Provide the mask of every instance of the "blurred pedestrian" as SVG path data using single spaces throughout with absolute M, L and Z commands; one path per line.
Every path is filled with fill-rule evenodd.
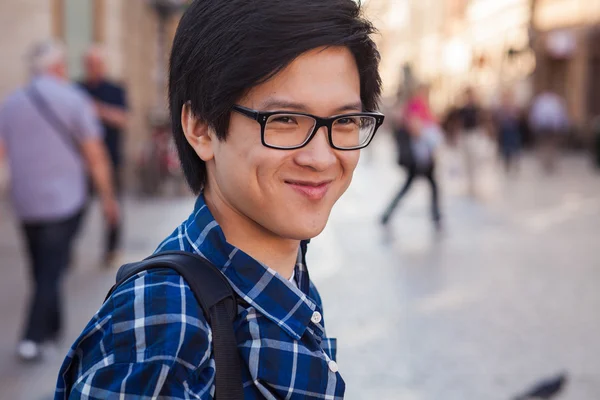
M 387 225 L 392 215 L 402 198 L 407 194 L 416 178 L 423 177 L 427 179 L 431 186 L 431 207 L 432 219 L 437 230 L 441 229 L 441 216 L 439 202 L 439 189 L 436 178 L 436 153 L 443 139 L 443 134 L 430 109 L 428 101 L 427 88 L 421 85 L 407 102 L 402 113 L 402 118 L 398 118 L 394 128 L 394 133 L 398 147 L 398 163 L 407 171 L 406 181 L 385 211 L 381 219 L 382 225 Z
M 441 126 L 446 136 L 446 142 L 450 147 L 455 147 L 459 144 L 460 140 L 460 136 L 462 132 L 460 110 L 457 106 L 452 106 L 447 109 L 444 117 L 442 121 Z
M 517 172 L 522 143 L 522 138 L 520 130 L 520 112 L 514 101 L 514 94 L 509 90 L 503 91 L 500 105 L 494 114 L 494 124 L 496 129 L 500 153 L 505 167 L 506 173 Z
M 569 119 L 566 105 L 564 99 L 557 94 L 551 91 L 543 91 L 534 98 L 529 117 L 529 124 L 534 133 L 538 148 L 540 160 L 543 168 L 547 173 L 551 173 L 556 170 L 557 165 L 558 149 L 562 139 L 567 133 L 569 125 Z
M 113 192 L 110 168 L 102 141 L 102 131 L 94 111 L 93 105 L 86 95 L 67 81 L 67 68 L 64 48 L 60 43 L 49 41 L 36 46 L 31 55 L 32 80 L 28 85 L 12 93 L 0 109 L 0 153 L 8 157 L 11 180 L 11 197 L 24 234 L 30 265 L 30 275 L 33 287 L 28 316 L 18 349 L 18 356 L 27 361 L 40 359 L 42 344 L 59 339 L 62 331 L 62 308 L 60 304 L 60 291 L 61 279 L 69 263 L 72 244 L 78 230 L 81 215 L 87 199 L 87 170 L 90 173 L 101 197 L 106 218 L 112 221 L 117 220 L 118 208 Z
M 461 140 L 465 163 L 465 169 L 467 181 L 467 188 L 469 195 L 473 197 L 477 196 L 477 171 L 479 162 L 488 141 L 485 123 L 486 121 L 483 108 L 480 104 L 473 88 L 467 88 L 464 93 L 464 103 L 458 112 L 459 124 L 461 132 Z
M 122 172 L 123 158 L 123 134 L 128 122 L 128 112 L 127 94 L 125 88 L 117 83 L 111 81 L 106 77 L 105 54 L 101 47 L 93 46 L 84 55 L 85 79 L 79 84 L 91 97 L 94 101 L 97 113 L 104 129 L 104 140 L 112 165 L 114 183 L 117 196 L 121 198 L 123 190 Z M 121 247 L 122 235 L 122 222 L 123 214 L 120 213 L 121 218 L 116 224 L 106 224 L 103 264 L 106 268 L 119 264 L 119 251 Z

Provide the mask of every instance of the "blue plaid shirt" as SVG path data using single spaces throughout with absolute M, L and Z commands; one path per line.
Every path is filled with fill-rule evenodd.
M 215 366 L 211 330 L 191 290 L 182 278 L 170 269 L 139 273 L 121 285 L 95 315 L 71 348 L 60 371 L 54 400 L 73 399 L 213 399 L 215 391 Z M 196 253 L 208 259 L 222 271 L 241 300 L 234 326 L 241 360 L 245 399 L 343 399 L 345 387 L 335 362 L 335 339 L 326 338 L 320 296 L 310 281 L 301 250 L 296 265 L 293 283 L 228 243 L 221 229 L 200 195 L 193 214 L 162 243 L 156 251 L 181 250 Z

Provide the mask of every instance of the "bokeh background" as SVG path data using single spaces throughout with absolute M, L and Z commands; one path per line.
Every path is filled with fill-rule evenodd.
M 444 218 L 443 232 L 434 232 L 428 220 L 428 187 L 420 182 L 407 196 L 388 227 L 379 226 L 380 215 L 403 181 L 404 171 L 396 166 L 396 151 L 391 125 L 384 127 L 364 153 L 353 184 L 336 209 L 325 232 L 311 243 L 308 265 L 325 301 L 329 335 L 339 338 L 339 367 L 347 383 L 347 399 L 470 400 L 509 399 L 539 382 L 563 373 L 569 378 L 558 399 L 589 400 L 600 399 L 600 256 L 600 0 L 363 0 L 365 11 L 380 31 L 376 39 L 381 50 L 384 97 L 381 110 L 393 114 L 399 95 L 421 83 L 428 85 L 430 106 L 440 123 L 463 104 L 465 88 L 472 87 L 482 108 L 493 114 L 506 90 L 512 92 L 519 115 L 523 147 L 518 173 L 504 174 L 492 127 L 480 152 L 476 196 L 466 194 L 467 174 L 460 147 L 452 139 L 443 144 L 438 167 Z M 81 57 L 90 44 L 101 44 L 106 50 L 109 75 L 129 90 L 130 121 L 126 137 L 126 233 L 123 262 L 144 258 L 186 216 L 193 204 L 168 146 L 154 128 L 165 115 L 165 75 L 169 46 L 185 1 L 101 0 L 1 0 L 0 5 L 0 104 L 11 91 L 28 82 L 25 57 L 32 44 L 50 37 L 61 38 L 68 47 L 70 76 L 75 80 L 82 76 Z M 0 171 L 0 399 L 51 399 L 58 368 L 67 349 L 105 297 L 116 273 L 99 267 L 102 220 L 97 206 L 87 219 L 74 264 L 64 285 L 68 320 L 66 337 L 58 350 L 39 365 L 21 365 L 14 355 L 30 288 L 20 233 L 8 200 L 8 172 L 5 162 Z M 536 138 L 526 118 L 537 94 L 550 90 L 563 100 L 570 122 L 557 151 L 557 169 L 550 175 L 539 166 Z

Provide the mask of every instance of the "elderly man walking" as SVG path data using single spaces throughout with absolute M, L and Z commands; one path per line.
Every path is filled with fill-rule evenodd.
M 87 200 L 88 173 L 101 196 L 105 217 L 112 222 L 118 219 L 118 204 L 115 199 L 110 167 L 102 139 L 103 134 L 91 101 L 82 91 L 67 81 L 66 55 L 61 43 L 50 41 L 35 46 L 30 58 L 33 77 L 29 84 L 11 94 L 0 108 L 0 160 L 7 156 L 11 178 L 11 198 L 24 235 L 30 264 L 33 289 L 29 312 L 17 352 L 21 359 L 27 361 L 40 360 L 42 344 L 58 339 L 61 333 L 62 321 L 60 302 L 60 281 L 69 263 L 71 246 L 78 229 L 80 217 Z

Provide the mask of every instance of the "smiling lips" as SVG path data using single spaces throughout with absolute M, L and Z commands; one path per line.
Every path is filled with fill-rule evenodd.
M 332 182 L 331 180 L 327 181 L 314 182 L 308 181 L 295 181 L 288 180 L 284 182 L 291 187 L 296 191 L 310 200 L 318 201 L 324 198 L 327 193 Z

